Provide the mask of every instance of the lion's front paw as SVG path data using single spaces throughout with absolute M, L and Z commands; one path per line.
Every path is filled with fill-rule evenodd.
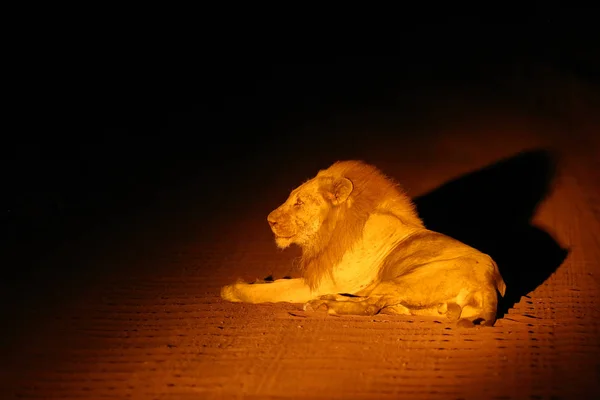
M 220 294 L 222 299 L 232 302 L 239 302 L 243 301 L 239 298 L 236 287 L 236 286 L 240 284 L 235 283 L 237 284 L 227 285 L 221 288 L 221 290 Z

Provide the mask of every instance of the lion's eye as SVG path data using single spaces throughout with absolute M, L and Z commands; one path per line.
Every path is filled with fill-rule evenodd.
M 304 202 L 299 199 L 297 199 L 296 203 L 293 205 L 298 206 L 300 206 L 304 204 Z

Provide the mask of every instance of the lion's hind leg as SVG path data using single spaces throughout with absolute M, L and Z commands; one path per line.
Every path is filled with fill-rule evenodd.
M 383 314 L 408 315 L 425 316 L 430 316 L 434 317 L 445 316 L 451 321 L 459 321 L 463 309 L 458 304 L 453 302 L 441 303 L 434 305 L 423 306 L 413 305 L 403 302 L 399 304 L 388 305 L 380 311 Z
M 304 310 L 309 311 L 317 311 L 322 310 L 334 315 L 376 315 L 381 311 L 382 307 L 379 303 L 379 299 L 375 298 L 341 294 L 335 294 L 322 296 L 318 299 L 312 300 L 305 304 Z
M 460 305 L 455 302 L 446 302 L 448 303 L 443 303 L 439 305 L 437 310 L 439 314 L 443 314 L 451 321 L 457 321 L 460 319 L 463 309 Z
M 497 307 L 498 299 L 495 290 L 485 289 L 481 292 L 475 293 L 470 298 L 468 303 L 464 305 L 461 317 L 456 324 L 460 327 L 473 327 L 478 325 L 483 326 L 493 326 L 495 323 L 497 315 Z
M 366 296 L 362 296 L 351 294 L 344 293 L 341 293 L 337 294 L 329 294 L 321 296 L 320 296 L 318 300 L 325 300 L 343 302 L 358 302 L 366 300 L 367 298 Z

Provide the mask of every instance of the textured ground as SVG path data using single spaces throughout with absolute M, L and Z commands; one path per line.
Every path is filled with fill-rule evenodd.
M 600 394 L 600 188 L 599 141 L 592 135 L 599 125 L 592 122 L 513 117 L 499 114 L 423 128 L 428 134 L 415 134 L 411 140 L 393 137 L 394 128 L 378 128 L 377 140 L 348 140 L 337 151 L 317 153 L 288 168 L 281 162 L 294 156 L 294 151 L 272 156 L 268 161 L 277 168 L 267 181 L 240 191 L 242 200 L 225 202 L 212 214 L 194 208 L 200 201 L 202 190 L 182 189 L 193 201 L 179 201 L 177 213 L 166 200 L 143 214 L 133 223 L 99 232 L 92 238 L 75 239 L 47 259 L 48 265 L 69 262 L 91 273 L 63 281 L 60 291 L 27 306 L 27 292 L 11 297 L 15 310 L 8 319 L 1 380 L 2 398 L 49 399 L 101 398 L 132 399 L 303 398 L 318 399 L 597 398 Z M 506 314 L 490 329 L 459 330 L 442 320 L 387 316 L 363 317 L 330 317 L 306 314 L 298 305 L 250 305 L 225 303 L 218 297 L 219 287 L 240 277 L 247 279 L 296 274 L 291 265 L 297 251 L 277 251 L 265 220 L 267 213 L 285 198 L 289 189 L 342 156 L 367 158 L 402 183 L 416 199 L 429 225 L 458 235 L 497 256 L 512 291 Z M 551 169 L 545 151 L 551 149 L 558 163 L 549 187 L 544 186 Z M 457 227 L 459 217 L 469 222 Z

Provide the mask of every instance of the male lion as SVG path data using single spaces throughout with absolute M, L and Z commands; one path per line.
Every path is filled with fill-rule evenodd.
M 327 309 L 330 314 L 373 315 L 379 313 L 437 316 L 444 315 L 461 326 L 486 325 L 491 326 L 495 323 L 498 298 L 497 291 L 504 297 L 506 286 L 495 263 L 489 256 L 450 237 L 426 229 L 418 216 L 410 199 L 401 191 L 400 187 L 374 167 L 359 161 L 342 161 L 334 164 L 292 191 L 286 202 L 269 214 L 268 219 L 278 247 L 285 248 L 294 243 L 302 248 L 301 268 L 303 277 L 296 279 L 282 279 L 262 284 L 235 283 L 222 288 L 221 297 L 229 301 L 254 303 L 275 302 L 305 303 L 305 310 Z

